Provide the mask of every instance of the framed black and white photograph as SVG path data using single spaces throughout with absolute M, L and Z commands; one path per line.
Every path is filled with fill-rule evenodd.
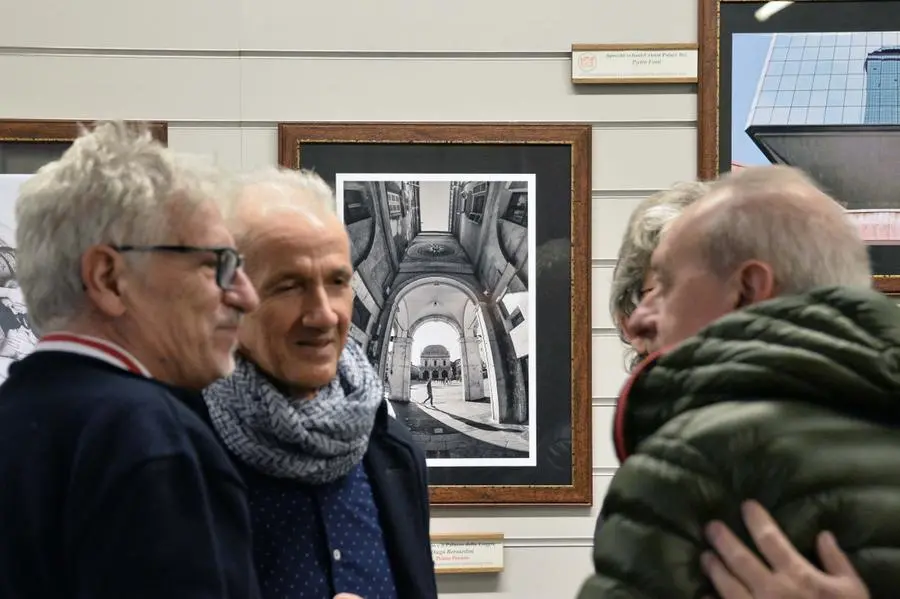
M 339 214 L 343 215 L 351 239 L 353 261 L 357 263 L 356 294 L 350 335 L 367 344 L 373 292 L 380 263 L 396 266 L 395 292 L 382 310 L 387 312 L 391 336 L 378 357 L 378 369 L 391 399 L 425 451 L 429 467 L 478 466 L 535 466 L 535 392 L 527 383 L 534 378 L 535 330 L 528 315 L 534 300 L 527 281 L 534 281 L 534 262 L 526 260 L 534 247 L 534 229 L 527 226 L 534 208 L 534 176 L 514 174 L 480 175 L 454 174 L 342 174 L 337 175 L 335 188 Z M 482 311 L 482 280 L 495 290 L 499 312 L 494 318 Z
M 589 126 L 547 125 L 280 125 L 281 163 L 287 167 L 315 169 L 335 190 L 337 210 L 350 236 L 355 294 L 350 336 L 360 343 L 383 381 L 386 398 L 425 452 L 434 504 L 519 503 L 591 503 L 590 459 L 589 258 Z
M 0 382 L 7 379 L 9 365 L 30 353 L 38 341 L 28 318 L 26 306 L 16 278 L 15 225 L 15 204 L 20 186 L 31 176 L 23 174 L 0 174 Z
M 799 0 L 769 15 L 765 11 L 766 2 L 739 0 L 700 0 L 701 62 L 699 101 L 700 178 L 709 179 L 728 171 L 756 165 L 785 164 L 801 168 L 846 208 L 868 246 L 874 274 L 873 287 L 889 294 L 900 294 L 900 199 L 894 193 L 895 166 L 889 158 L 900 150 L 900 1 L 829 1 Z

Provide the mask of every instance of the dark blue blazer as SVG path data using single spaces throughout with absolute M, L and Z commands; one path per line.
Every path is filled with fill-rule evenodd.
M 190 407 L 194 394 L 131 373 L 97 359 L 67 352 L 45 351 L 32 353 L 10 367 L 10 376 L 0 388 L 0 598 L 5 599 L 161 599 L 254 599 L 260 596 L 253 563 L 251 523 L 243 480 L 214 433 Z
M 407 427 L 388 413 L 388 405 L 386 401 L 378 409 L 368 448 L 363 461 L 378 509 L 380 522 L 393 575 L 398 599 L 437 599 L 437 588 L 430 542 L 430 514 L 426 460 L 424 452 L 414 441 Z M 200 416 L 212 426 L 208 411 L 202 397 L 198 395 L 194 406 Z M 240 472 L 248 467 L 232 456 Z
M 414 442 L 407 427 L 389 414 L 385 402 L 379 409 L 364 462 L 378 509 L 399 599 L 437 599 L 437 589 L 430 543 L 430 514 L 426 463 L 424 451 Z

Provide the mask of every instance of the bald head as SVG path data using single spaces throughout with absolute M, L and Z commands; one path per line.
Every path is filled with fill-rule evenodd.
M 240 250 L 246 252 L 260 234 L 278 225 L 291 222 L 315 228 L 319 227 L 344 228 L 335 213 L 335 199 L 331 188 L 317 175 L 311 171 L 296 171 L 279 168 L 267 168 L 242 177 L 240 181 L 240 191 L 231 207 L 229 221 Z
M 699 249 L 712 270 L 720 276 L 727 276 L 747 260 L 757 260 L 772 266 L 776 293 L 802 293 L 815 287 L 835 285 L 869 288 L 872 284 L 868 254 L 856 227 L 841 206 L 799 169 L 779 165 L 747 168 L 727 174 L 714 184 L 705 198 L 686 209 L 681 217 L 672 224 L 672 232 L 701 240 Z
M 856 229 L 839 205 L 798 170 L 787 167 L 768 166 L 742 170 L 725 176 L 712 187 L 706 196 L 688 207 L 665 231 L 651 259 L 650 272 L 656 282 L 653 291 L 644 296 L 628 323 L 628 328 L 651 351 L 680 342 L 731 311 L 781 295 L 800 294 L 825 286 L 872 287 L 867 251 Z
M 314 173 L 270 169 L 244 179 L 241 192 L 231 209 L 230 219 L 239 250 L 245 255 L 245 270 L 259 293 L 260 306 L 246 317 L 239 332 L 241 352 L 295 397 L 309 397 L 333 379 L 349 330 L 354 295 L 352 285 L 353 274 L 348 233 L 334 210 L 334 196 L 329 186 Z

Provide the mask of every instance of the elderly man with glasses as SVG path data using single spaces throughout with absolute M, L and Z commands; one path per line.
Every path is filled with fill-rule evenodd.
M 106 123 L 81 136 L 59 160 L 44 167 L 24 185 L 16 205 L 18 277 L 32 323 L 41 337 L 33 352 L 13 365 L 0 391 L 0 596 L 39 599 L 256 598 L 259 591 L 252 562 L 249 514 L 242 480 L 211 430 L 196 413 L 200 389 L 233 371 L 238 324 L 259 303 L 218 207 L 225 194 L 219 174 L 194 167 L 150 138 L 148 132 L 117 123 Z

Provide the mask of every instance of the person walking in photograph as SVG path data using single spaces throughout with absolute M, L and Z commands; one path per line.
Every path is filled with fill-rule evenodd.
M 434 406 L 434 402 L 432 388 L 432 380 L 433 379 L 429 378 L 426 383 L 426 398 L 422 401 L 422 405 L 429 404 L 433 407 Z

